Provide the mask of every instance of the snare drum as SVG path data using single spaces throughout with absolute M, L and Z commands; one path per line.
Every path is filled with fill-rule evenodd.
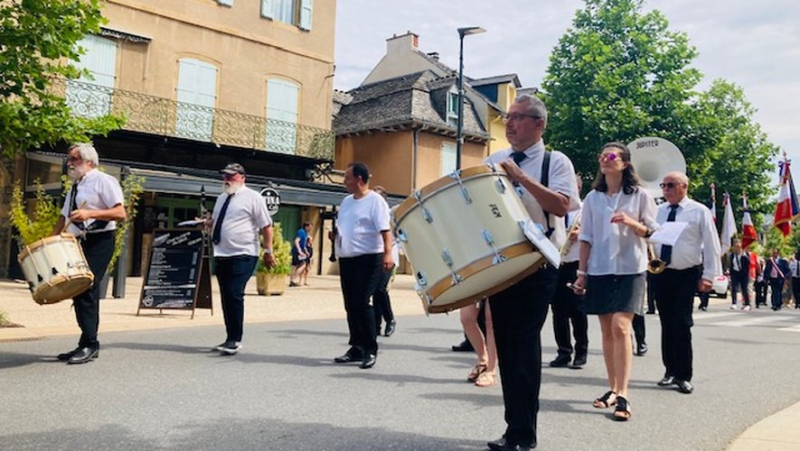
M 87 263 L 81 247 L 73 235 L 66 233 L 59 234 L 39 240 L 25 247 L 19 256 L 19 261 L 33 297 L 34 301 L 40 304 L 50 304 L 74 297 L 90 288 L 94 280 L 94 276 Z
M 538 270 L 546 261 L 535 244 L 525 236 L 523 229 L 529 216 L 523 205 L 518 192 L 505 172 L 499 167 L 484 165 L 466 169 L 441 178 L 419 190 L 399 205 L 393 216 L 394 232 L 415 272 L 416 288 L 427 313 L 439 313 L 457 309 L 503 290 Z M 542 245 L 552 246 L 544 237 Z

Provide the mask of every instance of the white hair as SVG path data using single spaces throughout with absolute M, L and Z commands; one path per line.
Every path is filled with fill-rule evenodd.
M 69 147 L 68 153 L 75 149 L 77 149 L 83 161 L 92 164 L 92 167 L 99 167 L 99 157 L 97 152 L 93 145 L 89 143 L 76 143 Z

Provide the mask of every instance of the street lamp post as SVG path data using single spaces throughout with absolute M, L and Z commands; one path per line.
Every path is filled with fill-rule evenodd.
M 456 162 L 456 170 L 461 170 L 461 157 L 463 142 L 462 134 L 463 124 L 463 106 L 464 100 L 463 77 L 463 49 L 464 37 L 467 35 L 477 34 L 486 32 L 486 30 L 480 27 L 466 27 L 458 29 L 460 43 L 459 58 L 459 71 L 457 83 L 458 95 L 457 133 Z

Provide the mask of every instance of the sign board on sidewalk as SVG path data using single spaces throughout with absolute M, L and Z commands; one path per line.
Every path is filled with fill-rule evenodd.
M 139 309 L 191 309 L 193 318 L 195 308 L 212 308 L 210 276 L 208 261 L 205 251 L 205 239 L 202 229 L 155 229 L 149 259 L 140 299 Z
M 265 200 L 267 207 L 270 216 L 274 216 L 279 210 L 281 200 L 279 192 L 277 190 L 270 188 L 263 188 L 260 193 Z

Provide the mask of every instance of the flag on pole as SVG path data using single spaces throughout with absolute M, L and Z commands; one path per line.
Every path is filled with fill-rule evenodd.
M 726 253 L 731 246 L 731 240 L 737 234 L 736 226 L 730 201 L 730 197 L 728 193 L 724 193 L 723 196 L 724 212 L 721 236 L 721 247 L 722 253 Z
M 711 195 L 710 204 L 710 208 L 712 217 L 715 225 L 717 220 L 716 213 L 716 204 L 715 197 L 716 199 L 715 191 L 715 187 L 716 187 L 714 183 L 711 183 L 710 186 Z
M 790 194 L 790 198 L 792 209 L 792 216 L 793 220 L 797 218 L 800 213 L 800 201 L 799 203 L 794 183 L 792 174 L 790 170 L 790 164 L 791 162 L 784 151 L 784 161 L 779 163 L 780 169 L 780 179 L 783 180 L 784 171 L 788 179 L 789 188 Z
M 746 193 L 743 193 L 743 207 L 744 211 L 742 224 L 743 224 L 742 242 L 742 246 L 745 250 L 748 246 L 757 240 L 757 236 L 751 217 L 748 206 L 747 201 Z
M 788 236 L 791 232 L 791 221 L 794 217 L 793 204 L 797 202 L 792 202 L 792 198 L 790 186 L 790 175 L 789 160 L 785 160 L 780 164 L 781 179 L 781 183 L 778 200 L 775 211 L 773 225 L 780 230 L 784 237 Z

